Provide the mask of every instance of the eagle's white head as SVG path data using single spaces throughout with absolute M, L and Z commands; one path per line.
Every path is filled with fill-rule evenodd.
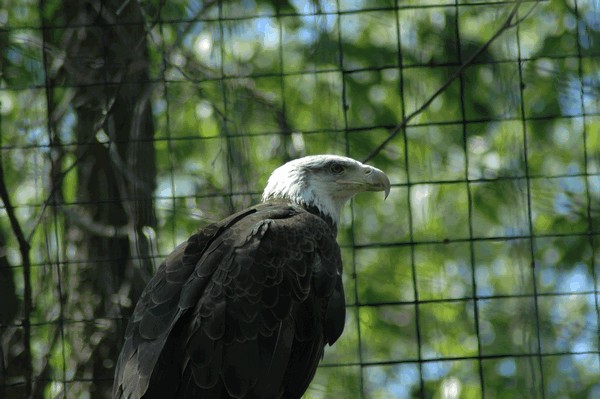
M 378 169 L 361 163 L 351 158 L 333 155 L 316 155 L 303 157 L 289 162 L 276 169 L 271 175 L 262 196 L 263 202 L 272 199 L 287 199 L 302 206 L 315 207 L 324 215 L 329 216 L 337 225 L 340 212 L 344 204 L 357 193 L 365 191 L 384 191 L 386 199 L 390 191 L 390 182 L 385 173 Z

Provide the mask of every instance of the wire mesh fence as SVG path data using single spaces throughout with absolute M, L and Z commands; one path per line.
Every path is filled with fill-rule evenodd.
M 164 257 L 196 229 L 258 201 L 269 173 L 284 161 L 307 154 L 336 153 L 366 161 L 387 172 L 393 184 L 392 193 L 383 205 L 372 195 L 359 195 L 343 213 L 338 239 L 342 248 L 348 318 L 343 336 L 326 354 L 306 398 L 593 398 L 600 397 L 600 100 L 600 9 L 592 0 L 544 1 L 299 1 L 40 1 L 4 0 L 0 8 L 0 47 L 3 56 L 0 83 L 1 216 L 0 221 L 0 392 L 2 397 L 110 397 L 114 369 L 126 323 L 143 288 Z

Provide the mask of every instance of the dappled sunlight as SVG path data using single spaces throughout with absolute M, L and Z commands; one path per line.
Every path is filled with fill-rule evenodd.
M 258 202 L 271 171 L 292 158 L 324 153 L 349 156 L 385 171 L 392 187 L 385 203 L 381 192 L 360 193 L 341 212 L 337 235 L 344 266 L 342 279 L 347 312 L 344 333 L 325 355 L 304 398 L 384 399 L 583 398 L 600 398 L 600 326 L 600 5 L 597 1 L 525 2 L 432 0 L 214 1 L 182 0 L 163 2 L 115 1 L 68 3 L 63 0 L 6 0 L 0 10 L 0 152 L 1 180 L 12 205 L 0 200 L 0 346 L 0 398 L 108 398 L 125 327 L 145 284 L 168 254 L 196 230 Z

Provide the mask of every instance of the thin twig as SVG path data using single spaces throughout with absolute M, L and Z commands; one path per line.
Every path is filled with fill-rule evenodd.
M 457 78 L 461 76 L 465 69 L 472 65 L 477 58 L 503 33 L 507 30 L 515 26 L 530 14 L 531 10 L 521 19 L 514 22 L 513 21 L 523 0 L 518 0 L 515 4 L 505 21 L 492 37 L 486 42 L 454 72 L 438 90 L 434 93 L 417 109 L 408 115 L 396 126 L 392 130 L 386 139 L 381 142 L 377 147 L 364 158 L 362 162 L 366 162 L 374 158 L 381 150 L 385 148 L 394 137 L 400 132 L 405 129 L 407 125 L 410 121 L 428 108 L 430 104 L 452 84 Z
M 71 207 L 72 209 L 63 206 L 58 208 L 63 215 L 72 223 L 80 228 L 85 230 L 89 233 L 98 236 L 106 238 L 127 238 L 133 230 L 129 225 L 122 226 L 108 225 L 95 221 L 90 214 L 83 209 L 83 207 Z
M 30 246 L 24 234 L 11 203 L 5 181 L 2 164 L 0 161 L 0 196 L 9 219 L 12 230 L 18 242 L 23 265 L 24 295 L 23 320 L 22 324 L 23 328 L 23 338 L 25 365 L 26 395 L 29 399 L 31 395 L 33 370 L 32 369 L 32 363 L 30 341 L 31 336 L 30 323 L 30 315 L 32 307 L 32 295 L 30 270 L 31 264 L 29 252 L 30 252 Z
M 85 157 L 89 155 L 89 151 L 90 147 L 87 147 L 66 169 L 61 172 L 53 183 L 48 195 L 42 203 L 40 211 L 37 216 L 31 228 L 30 233 L 26 241 L 30 243 L 37 229 L 43 220 L 46 209 L 50 206 L 50 202 L 53 200 L 54 196 L 58 190 L 62 188 L 62 183 L 67 176 L 70 171 L 75 169 L 78 165 Z M 87 144 L 89 142 L 85 142 L 81 145 Z

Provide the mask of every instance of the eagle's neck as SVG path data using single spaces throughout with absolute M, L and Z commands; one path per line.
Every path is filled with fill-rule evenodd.
M 308 212 L 316 215 L 324 219 L 331 228 L 335 236 L 336 234 L 337 236 L 337 223 L 333 218 L 328 215 L 321 212 L 319 208 L 312 206 L 302 205 L 302 207 L 308 211 Z
M 308 211 L 321 217 L 334 227 L 338 225 L 340 211 L 345 201 L 338 201 L 334 196 L 330 195 L 331 187 L 322 187 L 317 183 L 313 182 L 311 184 L 304 174 L 305 172 L 301 170 L 288 170 L 280 171 L 281 167 L 273 173 L 268 182 L 262 197 L 263 202 L 276 199 L 284 199 L 301 206 Z

